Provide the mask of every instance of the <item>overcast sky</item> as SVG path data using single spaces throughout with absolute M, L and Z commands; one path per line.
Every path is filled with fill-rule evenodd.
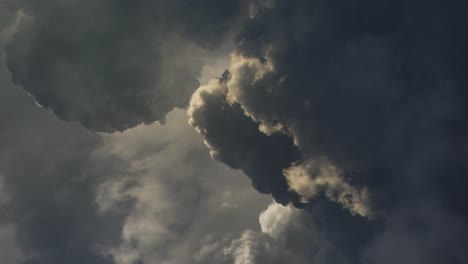
M 198 0 L 145 0 L 0 0 L 0 262 L 7 264 L 277 264 L 429 264 L 468 263 L 468 207 L 465 195 L 468 184 L 468 31 L 468 2 L 455 0 L 357 0 Z

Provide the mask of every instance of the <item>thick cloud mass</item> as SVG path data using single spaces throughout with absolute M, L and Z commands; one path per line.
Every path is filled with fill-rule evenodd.
M 286 180 L 282 174 L 282 170 L 300 158 L 299 151 L 292 143 L 292 139 L 286 135 L 279 133 L 268 136 L 262 133 L 258 129 L 259 124 L 244 115 L 242 110 L 238 104 L 231 104 L 226 101 L 227 92 L 226 81 L 229 77 L 225 74 L 224 79 L 212 80 L 209 84 L 198 89 L 194 95 L 189 110 L 190 124 L 206 137 L 206 141 L 211 150 L 211 154 L 214 159 L 221 161 L 233 168 L 240 169 L 251 178 L 253 186 L 262 193 L 271 193 L 278 202 L 285 203 L 298 200 L 296 195 L 288 190 Z
M 198 85 L 198 79 L 203 66 L 201 56 L 207 49 L 217 47 L 231 29 L 241 12 L 242 6 L 236 1 L 158 1 L 133 1 L 119 0 L 91 1 L 70 1 L 52 0 L 50 1 L 24 1 L 21 11 L 24 15 L 16 34 L 6 48 L 8 53 L 8 64 L 16 84 L 22 86 L 35 97 L 39 104 L 53 111 L 60 119 L 78 121 L 90 130 L 104 132 L 122 131 L 141 123 L 164 122 L 166 114 L 174 108 L 185 108 L 191 95 Z
M 269 142 L 268 146 L 287 147 L 284 141 L 274 140 L 279 135 L 290 136 L 295 140 L 286 142 L 300 153 L 284 158 L 284 163 L 275 163 L 275 174 L 269 174 L 269 183 L 286 176 L 289 185 L 276 185 L 276 193 L 288 193 L 283 200 L 295 202 L 291 193 L 296 192 L 306 201 L 314 201 L 307 209 L 314 213 L 314 208 L 319 208 L 325 220 L 340 216 L 322 197 L 330 199 L 355 214 L 377 219 L 369 223 L 365 231 L 361 221 L 347 220 L 348 230 L 362 230 L 362 235 L 347 231 L 330 239 L 340 245 L 352 262 L 360 262 L 364 245 L 380 251 L 366 258 L 367 263 L 385 263 L 389 256 L 400 250 L 398 240 L 422 241 L 423 232 L 432 234 L 437 243 L 417 246 L 413 255 L 402 253 L 395 257 L 401 263 L 440 263 L 441 259 L 449 259 L 453 263 L 462 263 L 464 255 L 458 245 L 466 245 L 466 239 L 457 238 L 456 233 L 464 234 L 468 213 L 463 191 L 468 184 L 466 175 L 468 171 L 466 144 L 468 137 L 466 97 L 468 61 L 467 13 L 468 5 L 462 1 L 319 1 L 294 0 L 290 1 L 271 1 L 256 10 L 236 37 L 236 48 L 229 70 L 218 89 L 223 95 L 216 100 L 209 96 L 202 96 L 208 88 L 202 86 L 193 98 L 190 111 L 192 122 L 218 157 L 235 153 L 249 153 L 259 148 L 250 141 L 242 139 L 244 144 L 238 142 L 239 136 L 253 128 L 243 125 L 237 125 L 235 120 L 249 119 Z M 262 155 L 254 159 L 244 154 L 237 157 L 250 166 L 252 172 L 263 169 L 271 159 L 271 155 Z M 419 221 L 425 230 L 414 234 L 409 231 L 412 221 Z M 217 118 L 230 105 L 238 108 L 234 116 Z M 440 218 L 434 219 L 434 214 L 415 210 L 430 202 L 440 204 L 428 207 Z M 438 231 L 441 225 L 454 226 L 455 230 L 444 234 Z M 252 173 L 248 176 L 254 180 L 266 178 L 262 173 Z M 439 248 L 438 259 L 427 258 L 435 248 Z M 213 142 L 236 142 L 227 146 Z M 342 229 L 338 223 L 330 225 L 337 230 Z M 394 237 L 388 234 L 394 231 L 400 233 Z M 260 191 L 263 186 L 253 184 Z M 221 158 L 228 166 L 230 161 Z M 229 131 L 222 129 L 229 126 Z
M 259 221 L 262 232 L 257 232 L 250 230 L 245 230 L 239 238 L 233 240 L 228 246 L 224 248 L 224 252 L 229 256 L 228 261 L 221 263 L 246 264 L 269 263 L 271 264 L 282 263 L 295 263 L 299 264 L 314 263 L 327 263 L 335 261 L 343 261 L 340 257 L 339 253 L 323 238 L 321 234 L 316 228 L 312 219 L 309 214 L 289 206 L 285 207 L 274 203 L 259 215 Z
M 175 1 L 74 0 L 6 0 L 0 3 L 0 124 L 0 235 L 2 260 L 21 264 L 103 263 L 108 264 L 193 263 L 248 264 L 283 263 L 369 264 L 405 263 L 414 264 L 465 263 L 468 257 L 468 209 L 466 204 L 468 128 L 467 123 L 468 18 L 466 1 L 342 0 Z M 188 116 L 201 137 L 188 127 L 183 110 L 171 111 L 166 125 L 140 126 L 110 135 L 93 134 L 75 123 L 57 121 L 47 109 L 62 119 L 78 121 L 92 131 L 112 132 L 155 121 L 162 121 L 173 107 L 185 107 L 201 72 L 222 72 L 223 59 L 204 69 L 203 61 L 216 61 L 232 44 L 234 49 L 227 72 L 199 88 L 192 96 Z M 269 200 L 248 188 L 239 171 L 247 175 L 256 191 L 271 194 L 276 201 L 258 216 Z M 28 91 L 32 98 L 13 86 L 3 60 L 6 53 L 13 80 Z M 204 138 L 212 157 L 238 172 L 211 161 L 200 139 Z M 223 48 L 206 55 L 222 43 Z M 45 108 L 35 107 L 33 98 Z M 234 43 L 226 41 L 235 34 Z
M 303 156 L 302 161 L 325 159 L 342 170 L 345 178 L 357 185 L 366 184 L 376 188 L 395 189 L 414 180 L 426 179 L 427 187 L 438 188 L 434 184 L 440 180 L 442 170 L 450 169 L 461 177 L 466 168 L 460 161 L 466 156 L 464 150 L 456 145 L 464 141 L 466 129 L 464 117 L 467 111 L 464 104 L 465 70 L 467 53 L 464 48 L 467 41 L 463 30 L 465 5 L 458 5 L 451 1 L 444 4 L 437 1 L 404 3 L 387 1 L 377 4 L 361 1 L 353 4 L 343 1 L 332 3 L 321 1 L 295 1 L 289 2 L 273 1 L 269 7 L 259 8 L 236 37 L 237 48 L 224 89 L 226 104 L 241 107 L 237 114 L 247 116 L 260 124 L 260 130 L 268 134 L 277 131 L 293 135 L 296 144 Z M 246 126 L 235 126 L 236 132 L 219 134 L 212 128 L 206 136 L 208 143 L 215 137 L 222 137 L 228 142 L 232 135 L 241 134 Z M 210 110 L 191 118 L 209 123 Z M 238 148 L 253 144 L 235 144 L 234 149 L 223 148 L 217 152 L 233 153 Z M 194 109 L 199 105 L 199 96 L 194 96 Z M 213 101 L 206 98 L 205 106 Z
M 0 70 L 0 142 L 2 146 L 0 153 L 0 255 L 2 264 L 70 264 L 87 263 L 91 264 L 180 263 L 221 263 L 217 260 L 226 258 L 222 249 L 227 246 L 246 229 L 258 230 L 258 213 L 270 202 L 271 198 L 259 194 L 249 187 L 247 179 L 241 174 L 212 161 L 199 135 L 188 125 L 185 112 L 181 110 L 170 112 L 166 125 L 139 126 L 122 133 L 107 135 L 96 135 L 73 123 L 59 121 L 45 109 L 36 106 L 33 99 L 11 83 L 8 71 L 2 62 Z M 3 53 L 0 53 L 0 61 L 4 60 Z
M 168 123 L 164 126 L 140 126 L 121 134 L 115 134 L 105 137 L 105 143 L 99 151 L 103 153 L 113 153 L 129 163 L 129 173 L 126 177 L 109 179 L 99 187 L 97 201 L 102 211 L 107 212 L 119 211 L 119 203 L 132 198 L 135 202 L 122 228 L 120 243 L 107 249 L 116 264 L 153 263 L 221 263 L 215 259 L 224 259 L 222 248 L 226 246 L 245 229 L 257 229 L 258 214 L 270 201 L 270 197 L 261 195 L 250 188 L 247 179 L 240 173 L 229 169 L 211 160 L 204 145 L 196 133 L 186 122 L 186 115 L 184 111 L 173 111 L 168 116 Z
M 1 193 L 5 195 L 7 201 L 0 203 L 2 213 L 0 219 L 13 233 L 11 240 L 1 243 L 12 250 L 2 261 L 17 261 L 17 263 L 49 264 L 54 263 L 111 263 L 109 257 L 101 254 L 99 247 L 118 240 L 120 228 L 123 218 L 118 214 L 99 215 L 94 197 L 97 185 L 109 176 L 119 177 L 118 172 L 125 168 L 125 163 L 113 156 L 102 157 L 98 160 L 93 158 L 93 151 L 100 143 L 99 137 L 91 134 L 76 124 L 65 124 L 57 121 L 46 111 L 35 106 L 34 101 L 20 90 L 9 84 L 7 70 L 3 65 L 0 69 L 0 120 L 3 125 L 0 131 L 0 143 L 2 147 L 0 154 L 0 180 L 2 184 Z M 16 241 L 16 245 L 7 245 Z M 13 250 L 18 246 L 21 250 Z M 0 60 L 4 61 L 2 55 Z
M 0 256 L 4 264 L 70 264 L 87 263 L 91 264 L 180 263 L 217 263 L 218 258 L 225 259 L 222 249 L 246 229 L 257 230 L 259 212 L 270 202 L 270 197 L 260 195 L 249 187 L 249 183 L 241 174 L 212 161 L 198 134 L 187 123 L 185 112 L 180 110 L 171 112 L 166 125 L 139 126 L 122 133 L 110 135 L 96 135 L 73 123 L 61 122 L 44 109 L 35 106 L 33 99 L 11 84 L 6 67 L 0 67 L 0 120 L 3 125 L 0 129 L 0 212 Z

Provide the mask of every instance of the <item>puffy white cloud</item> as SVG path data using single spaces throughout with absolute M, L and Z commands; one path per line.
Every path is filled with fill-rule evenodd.
M 346 263 L 346 259 L 341 256 L 341 253 L 334 248 L 321 233 L 310 214 L 302 210 L 289 206 L 284 206 L 276 203 L 272 203 L 259 215 L 260 231 L 246 230 L 236 239 L 232 240 L 230 244 L 224 248 L 224 254 L 232 260 L 232 262 L 227 261 L 222 263 L 248 264 L 283 263 L 294 263 L 298 264 L 313 263 Z

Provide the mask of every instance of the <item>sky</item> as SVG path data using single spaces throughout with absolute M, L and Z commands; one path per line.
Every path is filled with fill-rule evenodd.
M 466 263 L 468 259 L 468 207 L 465 196 L 468 185 L 468 74 L 468 2 L 460 0 L 198 0 L 134 0 L 0 0 L 0 262 L 7 264 L 353 264 L 413 264 Z

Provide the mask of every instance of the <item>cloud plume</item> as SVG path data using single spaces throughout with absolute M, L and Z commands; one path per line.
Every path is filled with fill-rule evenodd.
M 371 238 L 378 236 L 379 245 L 388 243 L 387 253 L 398 249 L 389 236 L 383 235 L 394 227 L 393 219 L 401 219 L 405 226 L 415 216 L 411 212 L 429 200 L 436 200 L 444 210 L 437 210 L 444 215 L 442 222 L 449 225 L 454 218 L 468 219 L 468 209 L 460 201 L 464 200 L 463 186 L 467 186 L 466 146 L 468 130 L 465 118 L 468 112 L 465 101 L 468 82 L 466 75 L 468 57 L 466 31 L 468 21 L 464 14 L 468 7 L 463 1 L 356 1 L 271 1 L 257 7 L 235 37 L 236 47 L 228 70 L 221 79 L 200 88 L 193 97 L 189 113 L 192 123 L 203 136 L 217 159 L 229 165 L 231 161 L 223 157 L 224 153 L 250 153 L 258 149 L 257 145 L 238 136 L 250 130 L 268 139 L 269 145 L 285 145 L 277 139 L 288 138 L 288 147 L 297 151 L 295 156 L 285 155 L 285 163 L 274 162 L 275 174 L 269 173 L 271 185 L 274 178 L 279 184 L 267 187 L 278 193 L 288 193 L 281 202 L 290 202 L 328 220 L 342 216 L 324 197 L 356 214 L 376 219 L 367 224 L 351 218 L 332 227 L 339 231 L 343 224 L 361 231 L 360 235 L 347 231 L 330 239 L 350 256 L 351 263 L 358 263 L 364 247 L 377 241 Z M 251 179 L 265 177 L 254 170 L 264 170 L 265 165 L 272 161 L 270 155 L 262 155 L 254 159 L 244 154 L 236 158 L 249 165 Z M 443 240 L 443 234 L 438 232 L 432 216 L 428 213 L 427 230 Z M 445 248 L 440 254 L 461 264 L 460 249 L 455 253 Z M 233 107 L 237 108 L 235 116 L 220 117 L 222 112 Z M 237 125 L 235 120 L 246 119 L 252 126 Z M 299 195 L 310 204 L 301 204 L 296 201 Z M 217 142 L 236 142 L 227 148 Z M 406 211 L 410 217 L 399 217 L 397 212 Z M 430 249 L 423 247 L 419 254 L 430 254 Z M 254 182 L 253 186 L 259 190 L 265 187 Z
M 4 0 L 0 5 L 0 44 L 13 80 L 33 97 L 29 98 L 6 80 L 10 78 L 4 67 L 0 68 L 0 142 L 2 146 L 0 153 L 0 240 L 12 240 L 0 254 L 14 262 L 41 263 L 215 263 L 228 264 L 301 263 L 361 264 L 402 263 L 465 263 L 468 256 L 468 209 L 465 202 L 468 170 L 468 103 L 468 56 L 467 17 L 468 3 L 460 0 L 355 0 L 273 0 L 203 1 L 48 0 Z M 222 72 L 218 65 L 224 65 L 225 50 L 232 48 L 230 64 L 221 76 L 199 86 L 200 73 Z M 272 195 L 275 202 L 257 217 L 268 201 L 256 192 L 250 193 L 239 177 L 241 170 L 259 193 Z M 189 123 L 198 133 L 188 127 L 183 109 L 188 105 Z M 109 135 L 97 134 L 91 132 L 126 132 Z M 211 162 L 210 157 L 228 166 Z
M 218 47 L 235 24 L 243 9 L 238 1 L 199 1 L 195 2 L 179 1 L 132 1 L 112 0 L 98 1 L 53 0 L 44 2 L 24 1 L 18 7 L 24 14 L 16 33 L 6 48 L 8 55 L 8 64 L 16 84 L 21 86 L 34 96 L 39 104 L 49 109 L 62 120 L 78 121 L 90 130 L 101 132 L 122 131 L 141 123 L 164 122 L 166 114 L 174 108 L 185 108 L 191 95 L 199 84 L 197 80 L 201 73 L 203 65 L 202 56 L 209 49 Z
M 374 213 L 371 207 L 371 198 L 366 188 L 358 189 L 347 182 L 343 178 L 339 169 L 323 160 L 309 161 L 309 163 L 301 165 L 295 165 L 290 167 L 283 172 L 288 182 L 289 187 L 303 197 L 303 201 L 307 202 L 318 196 L 323 192 L 327 198 L 340 204 L 345 208 L 351 211 L 351 213 L 365 217 L 372 218 Z
M 258 130 L 259 124 L 245 115 L 239 104 L 227 102 L 227 89 L 226 82 L 229 77 L 227 71 L 223 78 L 211 81 L 205 86 L 200 87 L 193 96 L 188 113 L 190 117 L 189 123 L 196 128 L 199 133 L 205 136 L 206 142 L 211 151 L 211 156 L 215 159 L 223 162 L 232 168 L 241 170 L 252 179 L 253 186 L 260 192 L 272 194 L 279 203 L 286 203 L 293 201 L 298 201 L 298 196 L 288 190 L 286 180 L 282 174 L 282 170 L 300 158 L 299 150 L 292 144 L 292 137 L 279 133 L 268 136 Z M 225 140 L 227 135 L 230 140 Z

